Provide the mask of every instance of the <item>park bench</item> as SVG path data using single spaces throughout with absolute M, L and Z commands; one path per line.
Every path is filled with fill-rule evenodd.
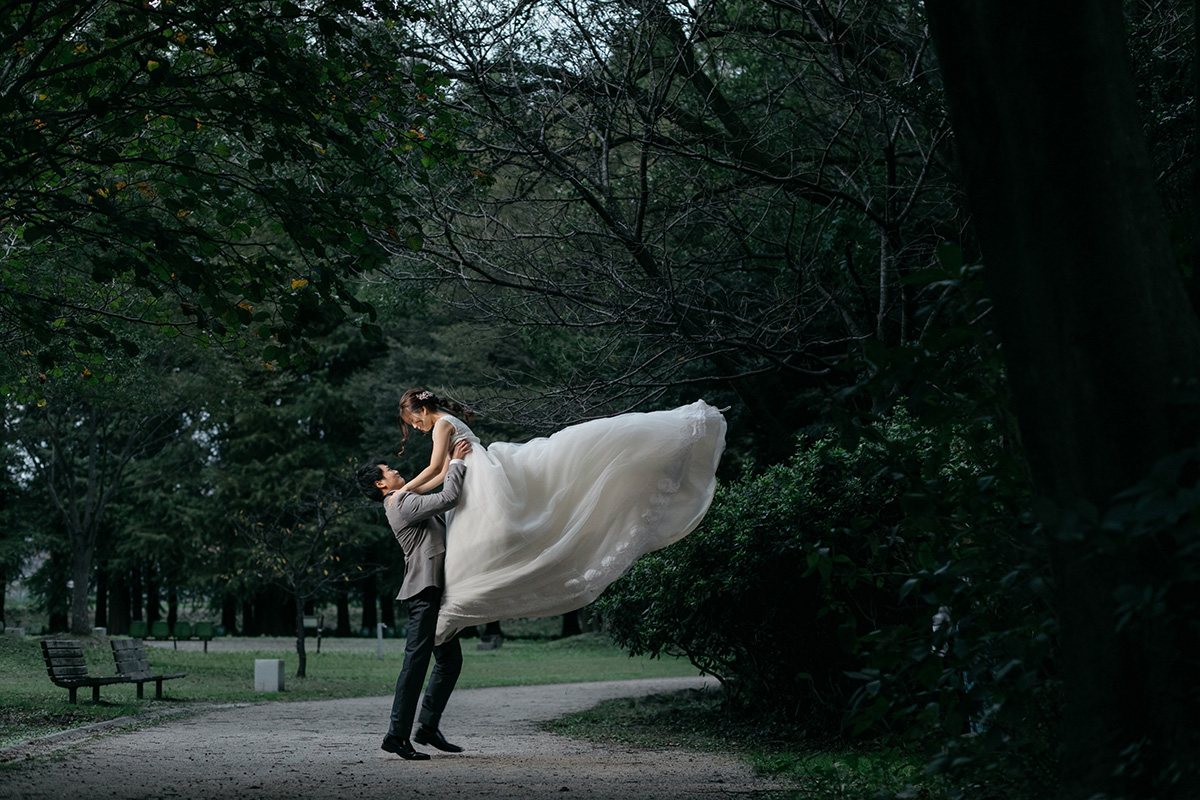
M 79 642 L 71 640 L 43 640 L 41 644 L 48 673 L 53 683 L 69 690 L 69 699 L 71 704 L 77 704 L 77 690 L 81 687 L 91 687 L 93 703 L 99 703 L 99 686 L 130 682 L 130 678 L 123 676 L 99 677 L 89 675 L 82 648 Z M 139 698 L 141 695 L 141 688 L 139 684 Z
M 137 683 L 137 698 L 143 698 L 143 683 L 153 680 L 156 684 L 156 699 L 163 699 L 162 685 L 165 680 L 186 677 L 188 673 L 165 674 L 155 675 L 150 669 L 144 643 L 139 639 L 112 639 L 111 644 L 118 673 L 124 681 Z

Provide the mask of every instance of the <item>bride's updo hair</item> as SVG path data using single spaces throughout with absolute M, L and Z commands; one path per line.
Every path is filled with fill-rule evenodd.
M 411 428 L 404 420 L 404 411 L 414 412 L 424 409 L 430 412 L 441 410 L 446 411 L 464 421 L 471 421 L 474 417 L 473 412 L 458 403 L 451 400 L 439 397 L 432 392 L 421 388 L 414 388 L 406 391 L 401 397 L 399 403 L 399 422 L 402 433 L 402 439 L 406 443 Z

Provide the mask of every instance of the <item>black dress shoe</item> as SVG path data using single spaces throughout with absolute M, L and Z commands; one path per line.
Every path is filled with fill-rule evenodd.
M 462 747 L 448 742 L 443 736 L 439 730 L 434 729 L 432 730 L 422 725 L 417 730 L 413 736 L 413 740 L 418 743 L 432 746 L 444 752 L 458 753 L 463 751 Z
M 430 760 L 430 755 L 416 751 L 407 739 L 403 739 L 386 734 L 380 749 L 388 752 L 393 753 L 407 760 Z

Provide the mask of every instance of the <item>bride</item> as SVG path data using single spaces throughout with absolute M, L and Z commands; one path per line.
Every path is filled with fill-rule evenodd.
M 407 483 L 408 491 L 423 492 L 439 486 L 448 468 L 452 444 L 465 438 L 473 445 L 459 505 L 447 514 L 447 548 L 445 556 L 445 591 L 439 616 L 437 641 L 441 643 L 464 627 L 510 618 L 554 616 L 580 608 L 591 602 L 642 554 L 664 547 L 691 532 L 706 514 L 715 490 L 715 472 L 724 448 L 726 424 L 720 412 L 702 401 L 668 411 L 628 413 L 573 425 L 551 435 L 520 444 L 496 442 L 485 449 L 464 420 L 473 416 L 459 405 L 423 389 L 409 389 L 400 399 L 400 423 L 406 441 L 411 427 L 432 435 L 431 464 Z

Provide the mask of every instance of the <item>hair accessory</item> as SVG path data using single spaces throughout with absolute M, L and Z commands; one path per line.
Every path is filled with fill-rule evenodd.
M 433 393 L 427 390 L 421 392 L 416 395 L 417 399 L 422 400 L 430 400 L 434 398 Z

